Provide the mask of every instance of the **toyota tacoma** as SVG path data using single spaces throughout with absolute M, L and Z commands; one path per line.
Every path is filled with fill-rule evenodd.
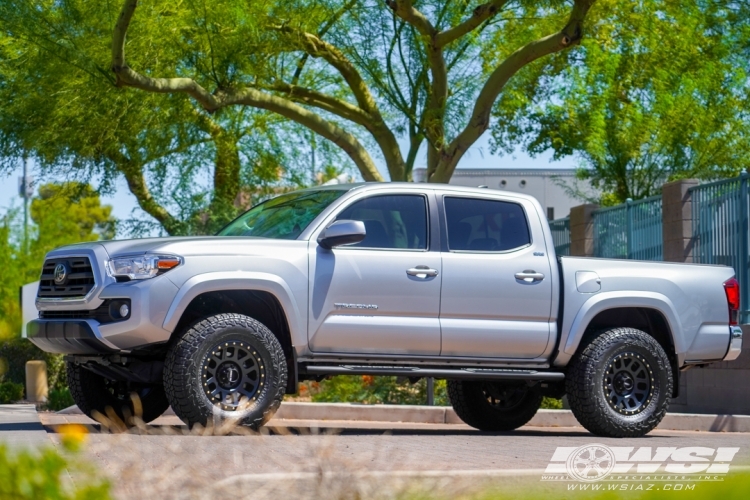
M 75 402 L 87 416 L 111 415 L 130 423 L 135 414 L 148 423 L 170 407 L 188 425 L 212 425 L 226 420 L 256 428 L 270 419 L 286 394 L 296 393 L 299 382 L 343 374 L 400 376 L 414 381 L 426 376 L 447 380 L 448 398 L 460 419 L 482 431 L 508 431 L 526 424 L 538 410 L 544 396 L 567 397 L 573 414 L 586 429 L 599 436 L 643 436 L 658 425 L 677 393 L 679 372 L 699 365 L 738 358 L 743 336 L 738 324 L 739 287 L 731 267 L 557 256 L 542 207 L 530 196 L 486 189 L 411 183 L 370 183 L 319 187 L 280 195 L 255 206 L 212 237 L 175 237 L 81 243 L 56 249 L 45 257 L 36 303 L 40 317 L 27 324 L 27 338 L 46 352 L 66 354 L 68 383 Z

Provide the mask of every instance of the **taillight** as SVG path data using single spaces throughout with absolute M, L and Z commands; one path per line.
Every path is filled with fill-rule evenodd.
M 740 289 L 738 281 L 734 278 L 732 278 L 723 283 L 723 285 L 725 290 L 729 312 L 729 325 L 737 325 L 740 306 Z

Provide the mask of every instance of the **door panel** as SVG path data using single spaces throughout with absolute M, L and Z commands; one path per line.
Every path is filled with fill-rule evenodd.
M 533 212 L 533 205 L 523 207 L 524 199 L 509 207 L 490 208 L 485 212 L 478 206 L 468 204 L 456 205 L 451 213 L 451 203 L 445 203 L 449 247 L 462 249 L 442 253 L 443 274 L 440 317 L 442 334 L 441 355 L 530 359 L 540 356 L 545 350 L 556 325 L 550 324 L 552 288 L 551 269 L 540 228 L 519 218 Z
M 442 274 L 440 252 L 428 250 L 427 199 L 423 195 L 374 196 L 357 201 L 342 210 L 337 219 L 363 220 L 368 234 L 361 244 L 337 247 L 330 251 L 320 248 L 311 240 L 310 261 L 311 290 L 310 301 L 309 346 L 314 353 L 346 353 L 440 355 L 439 305 Z

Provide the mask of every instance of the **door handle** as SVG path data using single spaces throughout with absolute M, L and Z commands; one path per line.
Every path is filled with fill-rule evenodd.
M 434 277 L 439 274 L 437 270 L 429 268 L 428 266 L 420 265 L 406 270 L 407 275 L 413 276 L 421 279 L 425 279 L 428 277 Z
M 532 283 L 536 282 L 541 281 L 545 278 L 545 275 L 537 272 L 533 270 L 525 270 L 522 272 L 516 273 L 515 276 L 516 280 L 525 282 L 526 283 Z

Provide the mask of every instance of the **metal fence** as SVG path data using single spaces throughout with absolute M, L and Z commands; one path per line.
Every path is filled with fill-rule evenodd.
M 594 250 L 594 255 L 600 257 L 645 260 L 663 260 L 662 211 L 662 196 L 655 196 L 637 201 L 629 201 L 624 204 L 608 208 L 600 209 L 593 212 Z
M 690 189 L 692 200 L 693 238 L 694 236 L 693 256 L 694 262 L 712 264 L 732 265 L 740 283 L 741 297 L 741 323 L 750 323 L 750 292 L 749 271 L 750 262 L 749 251 L 750 245 L 749 238 L 750 198 L 748 188 L 750 175 L 744 172 L 740 177 L 697 186 Z
M 550 227 L 555 248 L 555 252 L 557 256 L 570 256 L 570 244 L 571 240 L 570 235 L 570 217 L 565 217 L 565 218 L 553 220 L 549 222 Z

